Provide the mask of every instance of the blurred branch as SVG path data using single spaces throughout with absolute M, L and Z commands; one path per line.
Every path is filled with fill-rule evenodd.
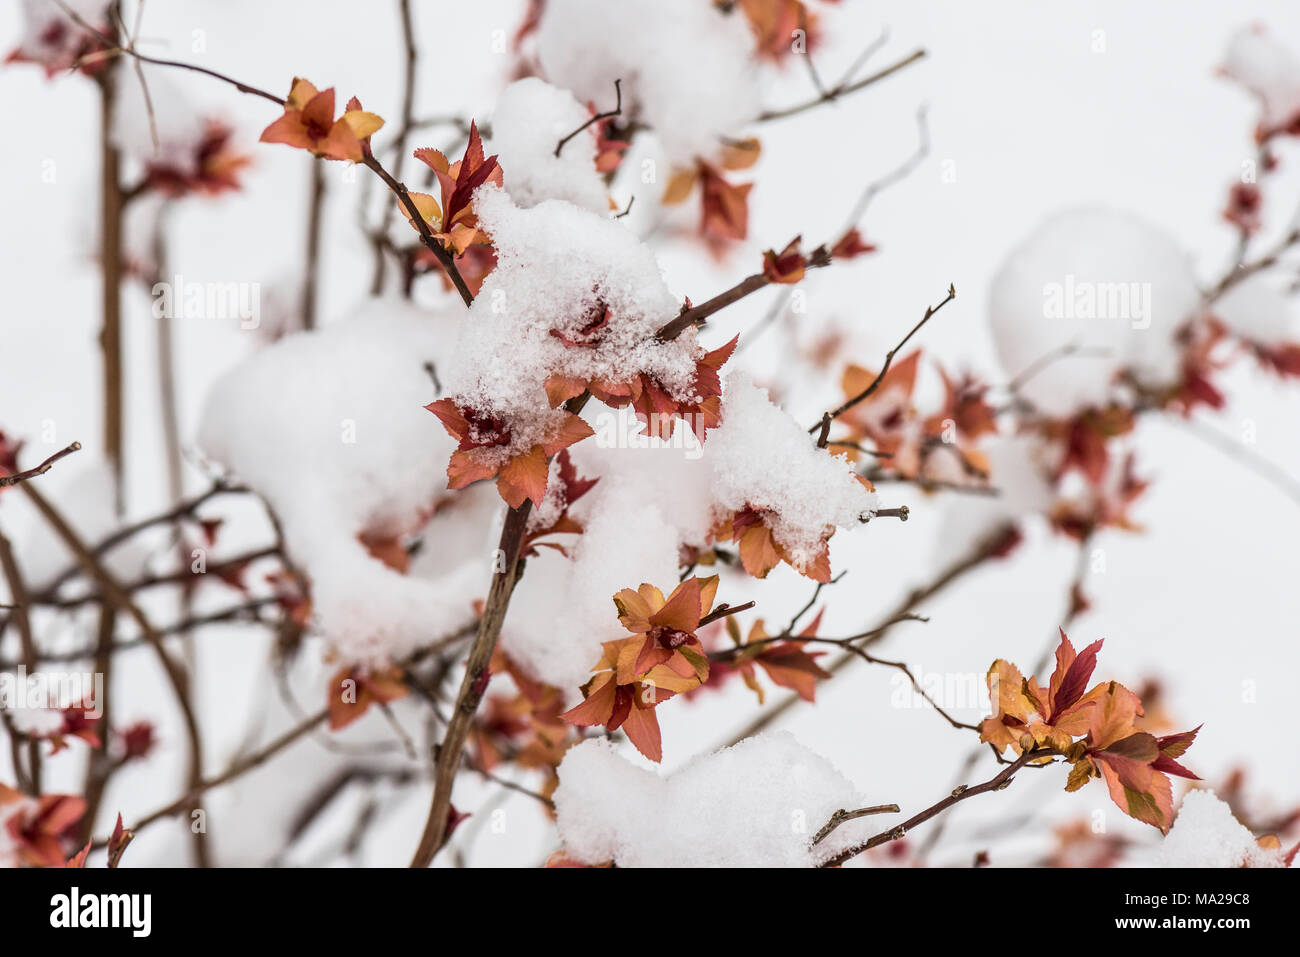
M 930 138 L 926 107 L 922 106 L 916 113 L 917 133 L 917 144 L 913 152 L 898 166 L 883 176 L 868 183 L 863 190 L 850 212 L 841 231 L 841 236 L 846 236 L 854 229 L 860 227 L 870 205 L 879 194 L 896 183 L 905 179 L 915 171 L 930 153 Z M 737 354 L 754 343 L 759 333 L 770 326 L 781 314 L 788 304 L 793 292 L 793 287 L 785 289 L 762 318 L 751 328 L 751 333 L 737 349 Z
M 917 49 L 907 56 L 875 73 L 856 81 L 849 82 L 843 81 L 809 101 L 789 107 L 764 111 L 757 118 L 757 122 L 765 122 L 784 118 L 804 112 L 866 88 L 904 69 L 911 64 L 924 58 L 927 54 L 924 49 Z
M 30 620 L 26 587 L 9 539 L 0 532 L 0 564 L 9 589 L 10 599 L 14 606 L 11 618 L 17 627 L 24 664 L 29 675 L 34 674 L 38 667 L 38 655 Z M 39 739 L 28 740 L 28 770 L 27 779 L 33 795 L 39 795 L 42 790 L 42 766 Z
M 621 115 L 622 109 L 621 79 L 615 79 L 614 83 L 616 94 L 616 107 L 612 110 L 595 114 L 577 128 L 563 137 L 558 141 L 554 151 L 554 157 L 559 158 L 563 147 L 576 136 L 593 125 L 607 119 Z
M 81 442 L 74 442 L 50 456 L 37 466 L 33 468 L 9 475 L 0 475 L 0 488 L 17 485 L 48 472 L 57 461 L 81 449 Z
M 165 673 L 183 717 L 189 742 L 189 778 L 192 784 L 202 779 L 202 739 L 190 697 L 188 676 L 166 650 L 159 635 L 146 615 L 132 599 L 129 593 L 102 564 L 61 515 L 31 484 L 25 484 L 23 489 L 42 516 L 77 559 L 88 575 L 98 583 L 105 600 L 134 621 L 154 651 Z M 202 833 L 194 832 L 194 846 L 199 866 L 207 866 L 206 842 Z

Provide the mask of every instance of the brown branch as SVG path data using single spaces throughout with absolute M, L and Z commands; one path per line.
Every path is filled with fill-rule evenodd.
M 450 255 L 433 236 L 411 199 L 405 186 L 389 173 L 370 151 L 366 150 L 363 165 L 375 172 L 396 195 L 415 223 L 423 242 L 434 254 L 467 306 L 473 302 L 473 296 Z M 282 98 L 213 70 L 180 61 L 159 59 L 142 54 L 130 47 L 118 47 L 114 53 L 125 54 L 148 63 L 201 73 L 231 85 L 241 92 L 262 97 L 283 107 L 287 101 Z M 116 43 L 90 26 L 60 3 L 63 8 L 79 25 L 112 46 Z
M 156 525 L 167 524 L 189 517 L 203 504 L 210 499 L 221 494 L 249 494 L 250 490 L 243 486 L 227 484 L 219 481 L 206 491 L 179 503 L 166 511 L 121 527 L 98 542 L 92 549 L 94 556 L 100 557 L 119 544 Z M 76 562 L 53 579 L 37 598 L 38 604 L 43 599 L 52 599 L 58 588 L 76 574 L 80 567 Z
M 99 90 L 100 116 L 100 220 L 101 318 L 100 344 L 102 357 L 103 421 L 104 453 L 112 469 L 116 510 L 120 514 L 124 508 L 123 416 L 124 412 L 122 340 L 121 289 L 124 268 L 122 242 L 123 197 L 120 176 L 120 154 L 114 142 L 112 127 L 115 109 L 117 77 L 111 63 L 95 77 Z
M 279 544 L 260 547 L 217 562 L 208 563 L 203 572 L 192 572 L 188 566 L 176 571 L 163 574 L 147 575 L 130 582 L 121 584 L 122 591 L 128 595 L 143 590 L 168 585 L 194 585 L 209 575 L 220 577 L 221 573 L 235 570 L 242 566 L 263 558 L 272 557 L 285 558 Z M 55 597 L 45 592 L 32 597 L 33 604 L 67 609 L 78 607 L 101 600 L 100 596 L 93 593 L 66 598 Z
M 857 809 L 852 811 L 841 809 L 837 810 L 815 836 L 812 842 L 814 846 L 820 843 L 840 825 L 849 821 L 872 815 L 886 813 L 899 813 L 900 807 L 896 804 L 886 804 Z
M 1004 789 L 1009 786 L 1016 773 L 1031 761 L 1049 756 L 1053 752 L 1033 750 L 1024 752 L 1018 759 L 1008 765 L 994 777 L 987 781 L 973 786 L 959 786 L 946 797 L 893 828 L 879 833 L 864 841 L 847 849 L 820 865 L 822 867 L 838 867 L 864 851 L 902 838 L 913 829 L 958 803 L 976 795 Z
M 1230 289 L 1246 279 L 1275 266 L 1286 252 L 1300 243 L 1300 226 L 1288 231 L 1273 248 L 1258 258 L 1249 262 L 1238 262 L 1206 295 L 1205 300 L 1207 304 L 1215 302 Z
M 554 151 L 554 157 L 559 158 L 563 148 L 569 141 L 594 124 L 606 119 L 621 115 L 622 109 L 621 79 L 615 79 L 614 83 L 616 92 L 616 106 L 613 110 L 595 114 L 580 126 L 559 140 Z
M 0 475 L 0 488 L 17 485 L 48 472 L 57 461 L 81 449 L 81 442 L 74 442 L 47 458 L 39 465 L 31 469 L 8 475 Z
M 910 175 L 929 154 L 930 142 L 926 108 L 922 107 L 916 113 L 917 133 L 917 144 L 914 150 L 903 162 L 883 176 L 868 183 L 859 196 L 837 237 L 825 245 L 833 248 L 840 238 L 848 235 L 854 228 L 859 228 L 872 202 L 881 192 Z M 793 294 L 793 287 L 787 287 L 765 314 L 751 329 L 750 334 L 737 350 L 737 355 L 753 344 L 760 332 L 771 326 L 782 313 Z M 856 70 L 855 66 L 845 77 L 849 78 Z
M 87 809 L 81 820 L 80 843 L 91 840 L 100 807 L 110 779 L 122 763 L 112 760 L 109 753 L 111 705 L 112 701 L 111 682 L 113 667 L 113 640 L 117 613 L 110 604 L 104 603 L 99 610 L 94 664 L 95 672 L 103 676 L 103 692 L 99 703 L 101 727 L 106 730 L 100 737 L 99 745 L 92 751 L 86 764 L 84 791 Z
M 393 144 L 393 178 L 400 183 L 407 154 L 406 144 L 414 125 L 414 101 L 418 56 L 409 0 L 399 0 L 399 16 L 405 58 L 404 63 L 403 98 L 401 112 L 401 122 Z M 393 209 L 391 205 L 385 204 L 380 224 L 374 232 L 376 255 L 370 290 L 372 296 L 381 293 L 383 286 L 386 262 L 383 256 Z
M 737 606 L 732 606 L 725 603 L 719 605 L 706 615 L 700 619 L 699 628 L 703 626 L 750 609 L 756 606 L 757 601 L 749 601 Z
M 323 212 L 326 184 L 324 168 L 325 160 L 313 156 L 310 180 L 306 247 L 301 296 L 301 321 L 303 329 L 310 330 L 316 328 L 318 283 Z
M 434 255 L 452 282 L 467 307 L 473 304 L 474 297 L 451 255 L 435 237 L 411 198 L 405 186 L 394 178 L 372 154 L 368 152 L 363 163 L 379 176 L 402 204 L 420 235 L 421 241 Z
M 479 704 L 487 687 L 489 665 L 520 569 L 520 552 L 532 503 L 526 499 L 519 507 L 508 510 L 498 545 L 498 552 L 504 559 L 503 568 L 494 572 L 477 634 L 471 646 L 455 707 L 436 755 L 434 777 L 434 790 L 423 833 L 411 862 L 411 867 L 427 867 L 445 841 L 453 787 L 467 737 Z
M 117 38 L 109 36 L 98 30 L 74 11 L 62 0 L 55 0 L 65 15 L 80 27 L 94 36 L 108 48 L 107 55 L 114 56 L 125 54 L 144 62 L 160 66 L 176 68 L 203 74 L 235 87 L 240 92 L 261 97 L 283 106 L 286 101 L 282 98 L 253 86 L 245 84 L 226 75 L 207 68 L 179 61 L 156 58 L 139 53 L 133 46 L 120 46 Z
M 262 608 L 279 604 L 280 598 L 273 596 L 266 596 L 226 607 L 210 613 L 188 615 L 173 623 L 156 628 L 158 635 L 165 638 L 177 636 L 206 625 L 242 621 L 271 625 L 275 622 L 261 617 L 256 613 Z M 38 652 L 38 660 L 42 663 L 65 663 L 82 661 L 93 658 L 99 659 L 102 654 L 112 655 L 145 646 L 149 643 L 142 636 L 113 641 L 105 648 L 100 640 L 93 645 L 55 652 Z M 0 661 L 0 672 L 13 671 L 21 662 L 10 659 Z M 97 665 L 96 671 L 104 670 Z
M 923 316 L 911 329 L 886 355 L 884 363 L 880 371 L 873 381 L 861 392 L 847 400 L 835 410 L 825 414 L 834 420 L 872 395 L 879 387 L 887 374 L 895 356 L 926 323 L 946 305 L 956 298 L 955 286 L 950 284 L 946 297 L 936 305 L 927 307 Z M 810 434 L 815 433 L 822 428 L 822 421 L 807 429 Z
M 200 779 L 191 786 L 187 792 L 173 802 L 142 817 L 130 828 L 137 834 L 144 828 L 161 819 L 173 816 L 196 806 L 198 799 L 207 791 L 229 782 L 254 769 L 326 721 L 329 716 L 328 709 L 323 709 L 282 734 L 257 751 L 234 763 L 223 773 L 212 778 Z M 96 841 L 94 847 L 99 848 L 107 845 L 107 839 Z
M 902 59 L 868 76 L 853 82 L 841 82 L 829 90 L 806 102 L 789 107 L 764 111 L 757 118 L 757 122 L 766 122 L 792 116 L 817 107 L 870 86 L 904 69 L 911 64 L 924 58 L 927 54 L 924 49 L 918 49 Z
M 494 572 L 477 633 L 470 649 L 456 703 L 435 758 L 434 789 L 422 836 L 411 861 L 411 867 L 427 867 L 445 842 L 453 788 L 469 731 L 488 683 L 490 663 L 516 582 L 522 573 L 520 554 L 532 500 L 525 500 L 519 507 L 507 510 L 497 550 L 504 559 L 504 569 Z M 592 396 L 588 390 L 565 403 L 564 408 L 571 414 L 578 415 Z
M 893 612 L 886 616 L 883 624 L 874 629 L 861 644 L 865 647 L 883 639 L 897 621 L 903 621 L 922 602 L 939 593 L 972 570 L 1003 551 L 1009 538 L 1017 533 L 1013 524 L 999 529 L 967 555 L 953 564 L 927 585 L 916 588 L 903 598 Z M 732 737 L 724 746 L 733 745 L 762 731 L 787 713 L 803 699 L 793 694 L 779 703 L 767 709 Z M 825 668 L 834 675 L 840 672 L 859 657 L 854 652 L 845 651 Z
M 159 635 L 148 618 L 123 587 L 103 565 L 62 516 L 31 484 L 25 484 L 23 489 L 42 516 L 76 558 L 88 575 L 98 583 L 104 598 L 118 610 L 132 619 L 152 647 L 165 673 L 183 717 L 189 744 L 189 779 L 192 785 L 202 779 L 202 741 L 196 715 L 190 698 L 188 676 L 166 650 Z M 203 833 L 195 833 L 195 850 L 199 866 L 207 866 L 206 843 Z
M 159 407 L 162 422 L 169 501 L 178 502 L 183 494 L 182 455 L 175 368 L 175 351 L 172 334 L 172 321 L 165 313 L 156 319 L 155 357 L 158 377 Z M 156 283 L 168 281 L 166 223 L 171 204 L 166 200 L 160 207 L 155 221 L 152 239 L 154 274 L 148 285 L 151 290 Z
M 7 582 L 14 607 L 12 618 L 17 627 L 25 667 L 29 674 L 34 673 L 38 666 L 38 654 L 29 617 L 27 592 L 21 571 L 14 556 L 10 540 L 0 532 L 0 566 Z M 41 741 L 32 737 L 28 742 L 28 781 L 33 795 L 40 795 L 42 788 Z

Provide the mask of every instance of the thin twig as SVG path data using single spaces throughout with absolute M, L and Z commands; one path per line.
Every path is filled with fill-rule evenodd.
M 956 298 L 955 286 L 950 284 L 946 297 L 936 305 L 927 307 L 923 316 L 911 329 L 886 355 L 884 363 L 880 371 L 873 381 L 861 392 L 847 400 L 833 411 L 826 414 L 832 419 L 836 419 L 872 395 L 879 387 L 885 378 L 895 356 L 926 323 L 946 305 Z M 823 426 L 820 421 L 808 429 L 809 434 L 815 433 Z
M 838 827 L 842 824 L 866 816 L 885 813 L 900 813 L 900 807 L 896 804 L 885 804 L 848 811 L 844 809 L 838 809 L 817 833 L 811 843 L 814 846 L 820 843 Z
M 822 867 L 838 867 L 862 852 L 892 841 L 900 839 L 916 827 L 958 803 L 976 795 L 1004 789 L 1009 785 L 1017 772 L 1031 761 L 1050 756 L 1053 752 L 1033 750 L 1025 752 L 1017 759 L 988 781 L 972 786 L 960 786 L 952 791 L 948 796 L 910 818 L 894 828 L 878 833 L 865 841 L 849 848 L 820 865 Z
M 792 116 L 817 107 L 870 86 L 904 69 L 927 55 L 925 49 L 917 49 L 907 56 L 891 65 L 860 80 L 846 84 L 842 83 L 809 101 L 789 107 L 764 111 L 757 118 L 757 122 L 765 122 Z
M 616 105 L 613 110 L 595 114 L 580 126 L 559 140 L 554 151 L 554 157 L 559 158 L 563 148 L 569 141 L 594 124 L 621 114 L 622 110 L 621 79 L 615 79 L 614 83 L 616 92 Z
M 1005 549 L 1008 538 L 1016 533 L 1013 524 L 998 529 L 967 555 L 947 568 L 931 582 L 912 591 L 902 599 L 896 609 L 883 619 L 884 623 L 873 630 L 860 645 L 868 646 L 884 638 L 890 631 L 895 621 L 903 621 L 922 602 L 936 595 L 969 572 Z M 792 693 L 785 699 L 767 709 L 728 740 L 727 745 L 735 744 L 760 732 L 782 717 L 803 699 Z M 859 657 L 854 652 L 846 651 L 825 667 L 833 675 L 839 673 Z
M 8 475 L 0 475 L 0 487 L 14 486 L 48 472 L 57 461 L 81 449 L 81 442 L 74 442 L 47 458 L 39 465 L 31 469 Z

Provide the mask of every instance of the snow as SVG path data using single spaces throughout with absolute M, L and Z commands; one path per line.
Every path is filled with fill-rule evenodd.
M 1274 346 L 1297 340 L 1295 317 L 1291 302 L 1268 276 L 1256 275 L 1233 286 L 1213 304 L 1212 311 L 1232 332 L 1253 343 L 1264 346 Z
M 712 491 L 719 510 L 734 512 L 749 507 L 770 512 L 765 519 L 777 542 L 790 552 L 796 563 L 812 562 L 829 528 L 854 528 L 874 514 L 878 499 L 855 478 L 853 466 L 847 459 L 817 448 L 814 437 L 775 404 L 743 373 L 732 373 L 725 381 L 722 425 L 710 433 L 704 449 L 713 466 Z
M 1020 375 L 1036 363 L 1069 346 L 1079 346 L 1079 353 L 1057 358 L 1048 367 L 1025 382 L 1019 394 L 1048 416 L 1068 416 L 1092 405 L 1101 405 L 1115 395 L 1114 376 L 1126 369 L 1147 385 L 1169 384 L 1177 375 L 1180 360 L 1174 334 L 1200 310 L 1200 296 L 1189 258 L 1168 235 L 1129 214 L 1103 209 L 1081 208 L 1060 212 L 1048 219 L 1011 252 L 990 283 L 989 316 L 997 354 L 1008 379 Z
M 472 619 L 471 604 L 490 578 L 490 554 L 484 547 L 479 562 L 463 555 L 459 567 L 432 581 L 404 576 L 371 557 L 358 538 L 363 532 L 381 538 L 405 536 L 422 528 L 440 502 L 447 501 L 445 467 L 454 444 L 423 406 L 435 396 L 426 361 L 441 368 L 454 318 L 425 312 L 397 299 L 372 301 L 354 317 L 321 330 L 294 334 L 253 355 L 217 382 L 208 395 L 199 432 L 201 449 L 261 494 L 281 518 L 290 555 L 311 579 L 315 622 L 340 657 L 351 662 L 381 663 L 451 634 Z
M 1158 867 L 1191 868 L 1281 867 L 1282 863 L 1281 851 L 1260 849 L 1252 833 L 1235 819 L 1229 806 L 1209 790 L 1192 790 L 1183 800 L 1171 829 L 1154 854 L 1153 864 Z
M 648 582 L 667 590 L 678 578 L 680 545 L 704 545 L 716 521 L 746 507 L 762 509 L 777 541 L 798 561 L 813 561 L 829 529 L 858 527 L 876 508 L 876 497 L 855 478 L 851 463 L 816 447 L 814 439 L 742 374 L 732 374 L 725 382 L 722 425 L 710 431 L 701 448 L 690 429 L 679 429 L 671 441 L 636 435 L 636 420 L 625 410 L 595 412 L 596 435 L 572 450 L 579 474 L 600 479 L 573 511 L 586 530 L 575 542 L 572 560 L 549 552 L 529 561 L 528 572 L 517 587 L 502 633 L 502 645 L 515 660 L 538 678 L 572 693 L 586 681 L 600 654 L 600 643 L 623 636 L 611 602 L 615 591 Z
M 49 708 L 31 707 L 16 707 L 9 710 L 9 715 L 15 729 L 22 733 L 39 737 L 45 736 L 58 731 L 63 727 L 64 717 L 61 711 Z
M 613 108 L 615 79 L 622 79 L 624 115 L 649 125 L 671 161 L 679 165 L 691 165 L 696 157 L 709 157 L 719 151 L 721 137 L 734 135 L 759 113 L 758 82 L 753 35 L 739 10 L 727 15 L 697 0 L 549 0 L 539 25 L 536 43 L 543 73 L 550 82 L 570 89 L 581 102 L 594 102 L 601 111 Z
M 1266 128 L 1286 126 L 1300 117 L 1300 61 L 1291 48 L 1279 42 L 1261 24 L 1242 27 L 1231 38 L 1226 49 L 1221 71 L 1253 93 L 1260 101 L 1262 109 L 1262 125 Z
M 607 739 L 588 739 L 569 750 L 558 770 L 559 784 L 554 796 L 559 834 L 567 854 L 588 864 L 613 860 L 621 867 L 811 867 L 881 828 L 874 817 L 846 823 L 813 848 L 810 841 L 837 810 L 857 808 L 864 803 L 856 788 L 827 760 L 804 747 L 786 731 L 751 737 L 736 745 L 696 758 L 666 778 L 622 758 Z
M 475 207 L 481 227 L 493 237 L 499 261 L 472 306 L 469 320 L 461 325 L 454 359 L 448 366 L 447 387 L 460 406 L 508 418 L 513 442 L 499 452 L 504 456 L 532 447 L 548 435 L 565 413 L 548 407 L 544 383 L 553 374 L 626 382 L 643 373 L 653 376 L 674 398 L 691 399 L 696 360 L 702 355 L 693 328 L 669 343 L 654 340 L 655 331 L 677 314 L 681 302 L 668 291 L 653 253 L 620 223 L 561 200 L 548 200 L 525 210 L 515 205 L 506 191 L 486 185 L 475 194 Z M 601 304 L 608 309 L 608 324 L 589 338 L 583 327 L 600 318 Z
M 666 519 L 659 508 L 634 498 L 635 486 L 604 476 L 575 509 L 586 529 L 580 537 L 558 536 L 560 544 L 574 544 L 572 561 L 546 548 L 539 557 L 529 560 L 527 573 L 516 588 L 502 631 L 501 648 L 537 678 L 566 691 L 576 704 L 579 686 L 586 682 L 600 655 L 600 642 L 627 636 L 611 599 L 618 590 L 648 582 L 669 591 L 678 578 L 679 532 Z
M 490 153 L 497 153 L 503 170 L 504 187 L 517 205 L 530 208 L 547 199 L 564 200 L 597 213 L 609 212 L 608 192 L 595 166 L 596 145 L 595 126 L 590 127 L 566 142 L 559 157 L 554 155 L 557 142 L 590 120 L 592 114 L 568 92 L 537 78 L 526 78 L 512 84 L 501 94 L 492 118 L 491 136 L 484 148 Z
M 611 603 L 614 592 L 648 582 L 666 590 L 678 579 L 680 545 L 703 545 L 716 521 L 748 506 L 762 509 L 777 541 L 798 560 L 812 561 L 829 529 L 856 527 L 876 509 L 876 497 L 858 482 L 847 460 L 816 448 L 814 439 L 744 376 L 736 373 L 726 379 L 722 425 L 710 431 L 701 448 L 689 429 L 679 429 L 673 440 L 657 440 L 635 435 L 635 419 L 624 410 L 595 412 L 596 436 L 572 450 L 579 474 L 600 479 L 573 511 L 586 530 L 575 542 L 572 560 L 549 552 L 529 561 L 528 573 L 518 585 L 502 632 L 502 647 L 535 677 L 575 694 L 600 656 L 600 643 L 624 635 Z

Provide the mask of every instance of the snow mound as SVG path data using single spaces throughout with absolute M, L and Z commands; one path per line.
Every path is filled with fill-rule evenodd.
M 593 126 L 567 141 L 559 157 L 554 155 L 557 142 L 590 120 L 591 114 L 567 91 L 553 86 L 538 78 L 527 78 L 511 84 L 501 95 L 492 118 L 492 135 L 485 149 L 498 154 L 503 172 L 505 189 L 518 206 L 530 207 L 548 199 L 564 200 L 597 213 L 609 212 L 608 192 L 595 166 L 596 142 Z
M 1266 129 L 1286 127 L 1300 119 L 1300 61 L 1292 49 L 1279 42 L 1261 25 L 1251 25 L 1241 29 L 1230 38 L 1221 69 L 1222 73 L 1239 83 L 1259 99 L 1262 111 L 1261 124 Z
M 1280 851 L 1260 849 L 1252 833 L 1236 820 L 1227 804 L 1209 790 L 1193 790 L 1185 796 L 1171 829 L 1155 853 L 1153 863 L 1157 867 L 1192 868 L 1281 867 L 1283 862 Z
M 589 864 L 615 860 L 620 867 L 811 867 L 876 831 L 867 818 L 842 825 L 814 848 L 811 840 L 836 810 L 862 806 L 857 789 L 824 758 L 803 747 L 792 735 L 779 731 L 747 739 L 738 744 L 695 759 L 667 777 L 636 766 L 616 753 L 615 745 L 604 739 L 590 739 L 571 748 L 558 769 L 559 785 L 554 796 L 560 837 L 568 854 Z
M 689 166 L 697 156 L 709 157 L 719 151 L 722 137 L 733 135 L 759 114 L 758 79 L 753 37 L 745 17 L 737 11 L 727 16 L 709 3 L 695 0 L 549 0 L 536 33 L 542 72 L 550 82 L 570 89 L 579 101 L 595 103 L 601 111 L 613 108 L 615 79 L 622 79 L 623 114 L 650 126 L 671 162 Z
M 460 406 L 508 419 L 512 440 L 503 457 L 528 448 L 548 437 L 565 414 L 548 406 L 544 382 L 553 375 L 626 383 L 642 373 L 651 376 L 675 399 L 693 398 L 696 360 L 703 355 L 692 328 L 671 342 L 657 342 L 655 332 L 678 313 L 680 303 L 667 289 L 653 254 L 623 224 L 561 200 L 548 200 L 526 210 L 516 206 L 506 191 L 486 185 L 476 193 L 475 206 L 481 227 L 492 236 L 499 260 L 472 307 L 469 320 L 461 324 L 455 357 L 447 371 L 448 390 Z
M 829 528 L 855 527 L 875 513 L 878 499 L 856 479 L 853 466 L 847 459 L 817 448 L 815 438 L 775 404 L 743 373 L 733 373 L 726 378 L 721 426 L 710 433 L 704 449 L 713 467 L 712 492 L 719 509 L 730 513 L 749 506 L 769 513 L 765 519 L 777 542 L 789 552 L 796 563 L 813 561 Z
M 294 334 L 257 353 L 218 380 L 207 397 L 199 433 L 200 448 L 263 496 L 281 521 L 290 555 L 311 580 L 315 623 L 341 657 L 349 662 L 382 663 L 453 633 L 472 619 L 471 603 L 489 579 L 489 561 L 467 562 L 434 581 L 404 576 L 370 555 L 358 537 L 399 538 L 422 528 L 445 497 L 445 466 L 454 444 L 423 407 L 435 393 L 426 363 L 441 367 L 454 319 L 426 313 L 400 300 L 375 300 L 352 319 L 319 330 Z
M 1170 237 L 1129 214 L 1101 209 L 1073 209 L 1053 215 L 1012 252 L 994 278 L 990 289 L 989 316 L 997 354 L 1008 379 L 1071 345 L 1079 348 L 1076 354 L 1062 356 L 1024 383 L 1019 394 L 1048 416 L 1068 416 L 1092 405 L 1104 405 L 1115 393 L 1115 375 L 1128 370 L 1143 384 L 1168 385 L 1178 374 L 1180 356 L 1175 339 L 1178 329 L 1200 311 L 1200 295 L 1189 257 Z

